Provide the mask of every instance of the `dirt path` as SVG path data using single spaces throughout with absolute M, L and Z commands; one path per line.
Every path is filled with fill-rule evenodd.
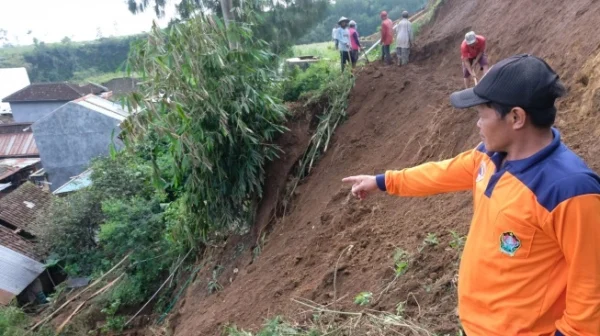
M 408 251 L 413 259 L 405 275 L 370 308 L 393 311 L 399 302 L 406 301 L 406 315 L 423 326 L 441 334 L 455 331 L 455 279 L 458 251 L 449 247 L 453 230 L 466 235 L 471 212 L 470 194 L 454 194 L 427 198 L 403 199 L 380 195 L 361 203 L 349 197 L 349 188 L 340 182 L 342 177 L 358 173 L 379 173 L 387 169 L 401 168 L 427 161 L 450 157 L 477 144 L 476 120 L 472 111 L 458 111 L 449 107 L 448 94 L 462 86 L 458 47 L 465 32 L 472 29 L 488 37 L 490 62 L 521 52 L 530 52 L 547 59 L 569 86 L 570 96 L 560 103 L 559 126 L 567 143 L 583 156 L 594 169 L 600 169 L 600 148 L 596 144 L 600 131 L 598 116 L 600 112 L 600 35 L 595 32 L 600 12 L 600 1 L 580 0 L 485 1 L 477 0 L 446 0 L 434 19 L 435 24 L 425 30 L 419 39 L 414 62 L 404 68 L 369 66 L 360 73 L 352 95 L 349 111 L 350 118 L 338 131 L 329 150 L 308 179 L 299 188 L 290 213 L 274 224 L 259 257 L 253 263 L 251 247 L 244 238 L 232 239 L 219 263 L 226 269 L 220 280 L 226 289 L 219 293 L 208 296 L 206 288 L 209 275 L 204 273 L 191 285 L 171 323 L 177 336 L 218 335 L 225 324 L 234 323 L 243 328 L 256 329 L 269 317 L 281 315 L 300 321 L 308 317 L 290 298 L 303 297 L 326 305 L 336 296 L 342 309 L 357 309 L 351 301 L 360 291 L 372 291 L 376 299 L 392 278 L 393 253 L 397 247 Z M 340 258 L 335 294 L 333 290 L 333 272 L 340 253 L 352 244 L 351 253 Z M 435 234 L 440 244 L 422 247 L 427 233 Z

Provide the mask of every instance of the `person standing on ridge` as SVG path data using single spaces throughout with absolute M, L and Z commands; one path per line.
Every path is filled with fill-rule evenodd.
M 358 59 L 359 51 L 361 48 L 359 37 L 359 35 L 356 29 L 356 22 L 352 20 L 349 23 L 349 30 L 348 28 L 350 39 L 351 44 L 351 48 L 350 57 L 353 70 L 354 69 L 356 65 Z
M 381 34 L 382 56 L 382 61 L 387 65 L 391 65 L 391 59 L 390 46 L 393 41 L 393 23 L 388 17 L 386 11 L 381 11 L 380 16 L 382 21 L 381 28 Z
M 339 27 L 337 33 L 338 46 L 340 51 L 341 63 L 341 69 L 343 73 L 346 63 L 350 63 L 350 39 L 349 32 L 347 28 L 349 21 L 347 18 L 342 16 L 338 22 Z
M 412 45 L 414 37 L 413 38 L 412 24 L 408 19 L 410 14 L 406 11 L 403 11 L 402 15 L 402 19 L 396 27 L 396 44 L 397 42 L 396 52 L 398 60 L 398 66 L 407 64 L 409 60 L 410 49 Z
M 332 30 L 332 38 L 334 42 L 335 46 L 335 49 L 338 50 L 338 44 L 339 42 L 337 38 L 338 28 L 339 30 L 339 26 L 337 23 Z
M 487 56 L 485 52 L 486 44 L 486 40 L 482 35 L 477 35 L 472 31 L 471 31 L 466 34 L 461 46 L 461 54 L 463 73 L 465 88 L 469 88 L 469 77 L 472 77 L 476 86 L 477 80 L 475 68 L 478 63 L 484 75 L 488 72 L 488 63 Z
M 545 61 L 532 55 L 522 54 L 507 58 L 494 65 L 475 87 L 453 93 L 449 99 L 455 108 L 474 108 L 479 115 L 477 124 L 482 141 L 477 147 L 448 160 L 428 163 L 398 171 L 388 171 L 378 176 L 360 175 L 342 179 L 353 184 L 351 193 L 361 199 L 378 189 L 397 196 L 426 196 L 443 193 L 469 190 L 473 193 L 474 211 L 460 263 L 458 283 L 458 305 L 460 321 L 467 336 L 492 336 L 515 335 L 542 336 L 585 336 L 600 335 L 600 188 L 600 177 L 561 141 L 560 132 L 553 127 L 557 112 L 555 102 L 566 90 L 559 77 Z

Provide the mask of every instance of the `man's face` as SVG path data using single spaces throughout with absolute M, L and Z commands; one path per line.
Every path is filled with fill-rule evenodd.
M 513 129 L 509 123 L 507 117 L 501 118 L 500 114 L 491 107 L 489 107 L 485 104 L 476 106 L 479 118 L 477 124 L 479 129 L 479 133 L 487 151 L 496 152 L 505 152 L 510 144 L 510 140 L 512 136 Z
M 343 28 L 346 28 L 347 24 L 347 22 L 343 21 L 345 22 L 341 22 L 340 26 Z

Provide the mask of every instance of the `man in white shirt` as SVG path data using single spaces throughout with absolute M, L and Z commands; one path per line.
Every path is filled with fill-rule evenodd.
M 396 41 L 397 43 L 396 52 L 398 60 L 398 66 L 405 65 L 408 63 L 409 59 L 410 49 L 414 40 L 411 22 L 408 20 L 409 14 L 406 10 L 402 14 L 402 19 L 395 28 L 396 30 Z
M 338 48 L 338 44 L 339 42 L 337 37 L 338 33 L 339 26 L 337 23 L 332 30 L 332 39 L 334 40 L 335 46 L 336 51 Z

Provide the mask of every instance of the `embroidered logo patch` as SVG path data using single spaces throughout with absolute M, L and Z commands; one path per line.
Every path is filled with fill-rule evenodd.
M 481 162 L 476 179 L 476 182 L 482 181 L 484 177 L 486 172 L 486 167 L 485 163 Z
M 517 236 L 512 232 L 504 232 L 500 237 L 500 251 L 510 256 L 514 256 L 516 252 L 521 246 L 521 242 Z

